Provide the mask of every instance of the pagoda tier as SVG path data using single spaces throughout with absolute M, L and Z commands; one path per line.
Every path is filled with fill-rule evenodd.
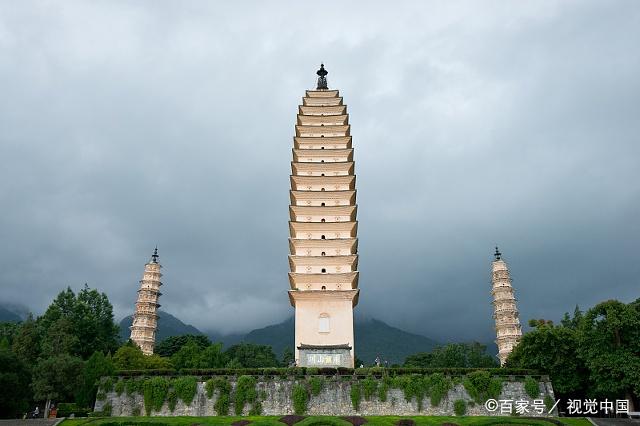
M 308 90 L 298 110 L 294 136 L 289 215 L 290 248 L 289 299 L 295 310 L 295 350 L 297 366 L 334 366 L 353 367 L 354 351 L 353 320 L 353 308 L 357 305 L 359 292 L 358 281 L 356 182 L 354 171 L 352 140 L 347 109 L 337 90 Z M 318 71 L 320 87 L 326 87 L 325 71 L 323 67 Z
M 495 259 L 492 265 L 492 291 L 494 311 L 493 317 L 495 321 L 496 338 L 496 342 L 499 351 L 498 355 L 501 365 L 504 365 L 509 355 L 520 339 L 522 335 L 518 311 L 516 305 L 516 300 L 508 268 L 506 262 L 501 258 L 501 254 L 496 247 Z
M 138 297 L 132 325 L 130 339 L 137 344 L 145 355 L 149 355 L 153 354 L 155 343 L 158 316 L 157 311 L 160 306 L 158 302 L 159 297 L 162 293 L 158 290 L 162 284 L 159 279 L 163 276 L 160 272 L 161 266 L 157 261 L 158 257 L 156 248 L 150 262 L 145 265 L 145 269 L 138 293 Z

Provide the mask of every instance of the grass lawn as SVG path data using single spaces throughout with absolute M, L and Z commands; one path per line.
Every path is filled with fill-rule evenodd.
M 285 426 L 279 420 L 280 416 L 227 417 L 221 416 L 219 417 L 121 417 L 70 419 L 63 422 L 61 426 L 78 426 L 82 425 L 93 426 L 131 426 L 135 425 L 150 426 L 170 425 L 175 426 L 207 426 L 230 425 L 237 421 L 246 420 L 251 421 L 250 426 Z M 365 416 L 368 425 L 375 426 L 393 426 L 401 419 L 411 419 L 415 421 L 416 426 L 429 425 L 439 425 L 447 423 L 463 426 L 470 425 L 478 426 L 493 425 L 497 426 L 520 425 L 552 425 L 553 423 L 542 420 L 523 419 L 516 417 L 448 417 L 426 416 L 408 416 L 404 417 L 392 416 Z M 310 416 L 302 421 L 295 424 L 295 426 L 351 426 L 351 423 L 337 417 L 325 416 Z M 592 425 L 584 418 L 554 418 L 566 425 L 579 426 L 588 426 Z

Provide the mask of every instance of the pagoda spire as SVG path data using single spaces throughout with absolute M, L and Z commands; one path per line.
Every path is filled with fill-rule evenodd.
M 498 357 L 502 366 L 513 349 L 518 343 L 522 335 L 521 327 L 512 282 L 506 262 L 502 259 L 502 255 L 497 246 L 494 255 L 495 259 L 492 263 L 492 292 L 493 299 L 496 336 L 496 342 L 499 351 Z
M 320 67 L 320 68 L 316 73 L 319 77 L 318 76 L 317 86 L 317 90 L 328 90 L 328 86 L 326 76 L 329 72 L 325 70 L 323 62 Z
M 160 306 L 158 302 L 161 293 L 159 289 L 162 284 L 160 280 L 162 276 L 160 272 L 161 266 L 158 262 L 158 250 L 156 246 L 150 260 L 145 266 L 143 277 L 140 281 L 140 285 L 132 325 L 130 328 L 131 332 L 130 339 L 137 344 L 145 355 L 149 355 L 153 354 L 155 343 L 158 316 L 157 311 Z

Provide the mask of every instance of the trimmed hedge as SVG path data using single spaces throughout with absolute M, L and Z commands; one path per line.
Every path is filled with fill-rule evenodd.
M 366 376 L 371 375 L 375 377 L 404 375 L 441 373 L 448 376 L 463 376 L 475 371 L 487 371 L 493 376 L 541 376 L 538 371 L 529 369 L 511 368 L 408 368 L 401 367 L 395 368 L 385 368 L 379 367 L 350 369 L 346 368 L 324 368 L 291 367 L 287 368 L 249 368 L 183 369 L 179 370 L 167 369 L 143 370 L 118 370 L 112 376 L 130 377 L 141 376 L 170 376 L 181 375 L 207 377 L 220 376 L 242 376 L 242 375 L 283 377 L 326 376 Z

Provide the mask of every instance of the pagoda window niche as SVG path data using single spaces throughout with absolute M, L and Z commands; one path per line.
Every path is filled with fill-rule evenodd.
M 324 313 L 323 313 L 319 316 L 318 323 L 318 329 L 319 333 L 330 333 L 330 318 L 328 314 Z

